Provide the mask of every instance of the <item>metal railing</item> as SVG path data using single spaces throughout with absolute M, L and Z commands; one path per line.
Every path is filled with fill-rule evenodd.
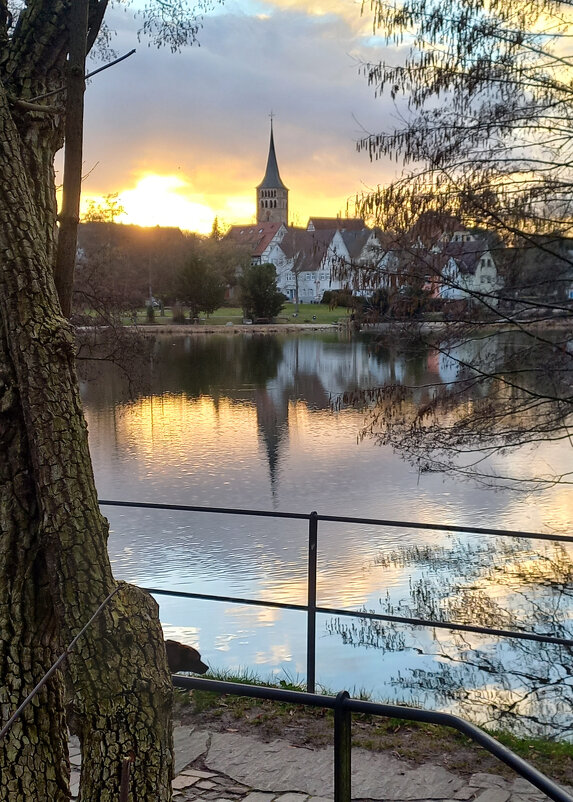
M 334 802 L 351 802 L 351 759 L 352 713 L 382 716 L 438 725 L 456 729 L 484 748 L 556 802 L 573 802 L 573 798 L 553 781 L 478 727 L 455 715 L 402 706 L 351 699 L 347 691 L 340 691 L 336 697 L 295 691 L 284 689 L 173 675 L 172 680 L 175 687 L 243 696 L 334 710 Z
M 573 639 L 540 634 L 533 632 L 517 631 L 437 620 L 417 618 L 321 606 L 317 605 L 317 576 L 318 530 L 319 522 L 346 523 L 394 528 L 452 532 L 562 542 L 573 542 L 573 536 L 538 533 L 534 532 L 454 525 L 318 514 L 314 511 L 310 513 L 298 513 L 174 504 L 100 500 L 100 505 L 119 507 L 259 517 L 308 521 L 307 600 L 306 605 L 231 596 L 177 591 L 161 588 L 144 588 L 151 594 L 299 611 L 306 614 L 307 621 L 306 682 L 307 692 L 314 693 L 316 689 L 316 617 L 320 614 L 359 618 L 425 627 L 483 634 L 506 638 L 527 640 L 573 647 Z
M 500 759 L 556 802 L 573 802 L 573 798 L 555 783 L 475 725 L 451 714 L 408 707 L 351 699 L 347 691 L 342 691 L 335 697 L 315 694 L 316 622 L 317 612 L 468 631 L 573 646 L 573 640 L 549 636 L 436 621 L 328 608 L 317 606 L 318 520 L 406 528 L 459 532 L 567 542 L 573 541 L 573 537 L 529 532 L 349 517 L 319 515 L 315 512 L 308 514 L 162 504 L 101 500 L 100 505 L 280 518 L 304 519 L 309 521 L 308 578 L 308 605 L 299 605 L 249 599 L 172 591 L 165 589 L 147 589 L 151 593 L 305 611 L 307 615 L 307 693 L 283 689 L 172 675 L 173 682 L 176 687 L 239 695 L 330 709 L 334 710 L 334 802 L 351 802 L 351 746 L 352 712 L 392 717 L 450 727 L 459 731 Z M 59 669 L 78 640 L 122 587 L 123 583 L 112 590 L 45 675 L 7 722 L 0 732 L 2 738 L 52 674 Z M 128 793 L 123 775 L 125 764 L 122 768 L 122 799 Z

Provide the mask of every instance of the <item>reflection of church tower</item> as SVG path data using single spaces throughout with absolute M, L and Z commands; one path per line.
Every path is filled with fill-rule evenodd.
M 255 399 L 259 432 L 265 445 L 269 469 L 272 500 L 277 501 L 280 468 L 279 464 L 280 448 L 283 441 L 288 442 L 288 398 L 283 398 L 278 403 L 271 393 L 265 388 L 255 389 Z
M 288 190 L 281 180 L 277 163 L 274 144 L 272 120 L 271 115 L 271 123 L 270 144 L 266 172 L 262 182 L 257 187 L 257 222 L 271 222 L 288 224 Z

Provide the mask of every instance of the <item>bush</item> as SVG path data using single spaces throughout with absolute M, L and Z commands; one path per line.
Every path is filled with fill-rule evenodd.
M 355 302 L 351 291 L 346 289 L 341 289 L 339 290 L 329 290 L 325 291 L 322 297 L 321 303 L 333 307 L 337 306 L 345 308 L 348 308 L 353 306 Z
M 223 278 L 218 272 L 215 264 L 198 254 L 191 254 L 177 276 L 177 295 L 180 301 L 190 308 L 190 317 L 193 321 L 198 318 L 202 311 L 209 315 L 220 306 L 225 296 L 225 283 Z

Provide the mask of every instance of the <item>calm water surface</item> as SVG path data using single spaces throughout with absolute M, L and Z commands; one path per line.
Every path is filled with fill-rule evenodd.
M 347 340 L 331 332 L 306 336 L 202 335 L 157 338 L 135 397 L 130 397 L 124 379 L 110 367 L 82 387 L 99 498 L 305 512 L 542 531 L 566 531 L 571 517 L 571 493 L 561 486 L 531 495 L 481 488 L 472 483 L 420 473 L 393 451 L 357 437 L 366 419 L 356 410 L 332 411 L 331 400 L 343 391 L 374 386 L 388 380 L 422 384 L 448 377 L 448 366 L 429 351 L 375 351 L 368 339 Z M 143 586 L 305 603 L 307 522 L 104 508 L 111 524 L 110 552 L 116 576 Z M 413 585 L 442 581 L 461 565 L 458 558 L 429 561 L 398 559 L 397 554 L 413 548 L 468 545 L 468 549 L 483 547 L 485 541 L 417 531 L 321 523 L 319 531 L 318 603 L 325 606 L 382 611 L 411 597 Z M 255 607 L 159 598 L 165 635 L 198 646 L 206 662 L 216 669 L 252 669 L 262 676 L 305 679 L 306 624 L 302 614 Z M 423 630 L 396 632 L 392 637 L 406 638 L 404 648 L 381 648 L 380 630 L 341 631 L 335 620 L 319 617 L 317 680 L 330 691 L 368 689 L 378 698 L 440 704 L 439 698 L 412 688 L 407 678 L 418 669 L 431 670 L 436 665 L 434 633 Z M 544 446 L 495 459 L 495 469 L 530 476 L 544 464 L 557 471 L 568 464 L 570 445 Z M 491 596 L 501 598 L 523 580 L 507 576 L 494 584 L 483 575 L 479 581 Z M 388 647 L 391 637 L 385 630 L 381 641 Z

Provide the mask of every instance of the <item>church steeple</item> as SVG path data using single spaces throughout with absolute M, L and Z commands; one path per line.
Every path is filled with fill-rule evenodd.
M 271 116 L 271 126 L 269 151 L 265 175 L 262 181 L 257 187 L 257 222 L 276 222 L 288 224 L 288 189 L 281 180 L 276 157 L 274 142 L 272 115 Z

